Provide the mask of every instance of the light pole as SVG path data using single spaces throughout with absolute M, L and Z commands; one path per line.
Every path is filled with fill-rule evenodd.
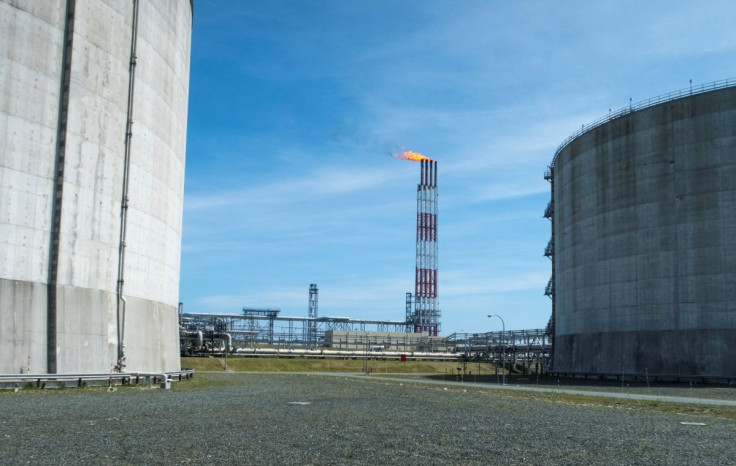
M 497 317 L 501 320 L 502 324 L 502 339 L 506 338 L 505 337 L 505 323 L 501 316 L 494 314 L 490 314 L 487 318 Z M 503 366 L 504 370 L 505 368 L 505 346 L 504 346 L 502 354 Z M 502 374 L 502 384 L 506 386 L 506 374 L 504 371 Z

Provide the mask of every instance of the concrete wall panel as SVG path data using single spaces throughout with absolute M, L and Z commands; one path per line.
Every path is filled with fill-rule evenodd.
M 16 374 L 21 373 L 41 373 L 46 371 L 46 307 L 47 297 L 45 285 L 26 281 L 0 279 L 0 346 L 0 350 L 2 365 L 2 373 Z
M 56 322 L 57 371 L 76 372 L 106 372 L 117 359 L 116 295 L 121 216 L 133 1 L 90 0 L 76 3 L 70 79 L 60 224 Z M 49 278 L 54 176 L 60 113 L 60 93 L 66 1 L 0 0 L 0 223 L 0 348 L 9 356 L 0 360 L 0 372 L 16 372 L 30 354 L 35 372 L 45 372 L 47 325 L 46 284 Z M 131 161 L 125 268 L 125 293 L 129 302 L 125 323 L 131 337 L 126 346 L 128 370 L 178 370 L 177 300 L 178 292 L 192 10 L 190 0 L 139 0 L 138 38 L 131 146 Z

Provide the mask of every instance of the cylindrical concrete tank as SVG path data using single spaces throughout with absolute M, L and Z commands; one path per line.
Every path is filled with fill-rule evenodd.
M 581 133 L 558 152 L 553 163 L 553 215 L 555 314 L 554 367 L 555 372 L 598 374 L 635 374 L 657 376 L 736 377 L 736 86 L 736 81 L 729 81 L 719 89 L 676 98 L 628 112 Z
M 149 372 L 179 370 L 177 312 L 192 9 L 191 0 L 0 0 L 0 355 L 0 373 L 109 372 L 124 356 L 125 370 Z

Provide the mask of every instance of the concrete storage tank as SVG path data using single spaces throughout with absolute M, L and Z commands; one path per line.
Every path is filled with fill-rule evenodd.
M 108 372 L 115 366 L 142 372 L 179 370 L 177 311 L 192 10 L 191 0 L 0 0 L 0 373 L 73 373 Z
M 560 147 L 546 176 L 552 183 L 552 199 L 547 214 L 553 221 L 552 253 L 553 277 L 547 290 L 553 297 L 554 371 L 558 373 L 601 374 L 633 374 L 669 377 L 736 378 L 736 86 L 734 79 L 669 95 L 620 112 L 579 131 Z

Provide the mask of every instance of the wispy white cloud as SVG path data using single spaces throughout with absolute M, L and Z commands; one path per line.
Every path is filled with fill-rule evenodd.
M 543 290 L 549 278 L 549 271 L 530 272 L 526 271 L 517 271 L 500 275 L 488 269 L 481 277 L 466 270 L 443 270 L 443 280 L 442 293 L 444 297 L 451 299 L 457 296 L 487 295 L 520 291 L 533 290 L 537 291 Z
M 392 278 L 377 277 L 368 279 L 359 285 L 337 281 L 326 281 L 320 284 L 319 316 L 344 316 L 353 318 L 393 320 L 402 320 L 401 309 L 402 301 L 411 284 L 407 277 Z M 267 289 L 250 291 L 245 293 L 204 296 L 196 301 L 195 306 L 200 312 L 221 313 L 237 313 L 242 307 L 269 308 L 280 308 L 282 316 L 290 316 L 305 317 L 307 312 L 308 296 L 306 287 L 275 287 Z
M 397 177 L 395 173 L 388 169 L 376 170 L 366 170 L 356 166 L 350 167 L 322 168 L 300 177 L 291 177 L 287 179 L 281 179 L 240 189 L 221 191 L 216 189 L 212 192 L 203 192 L 187 195 L 185 205 L 187 211 L 205 210 L 213 208 L 241 204 L 256 205 L 254 204 L 271 205 L 298 202 L 307 199 L 320 200 L 326 197 L 336 197 L 360 191 L 375 189 L 393 182 Z

